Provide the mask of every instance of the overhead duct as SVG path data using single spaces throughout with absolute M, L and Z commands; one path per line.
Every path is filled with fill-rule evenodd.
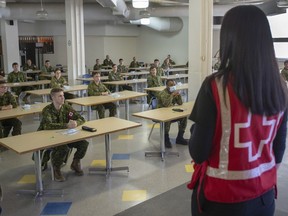
M 183 27 L 183 22 L 180 18 L 176 17 L 168 18 L 150 17 L 150 24 L 146 25 L 145 26 L 149 27 L 155 30 L 162 32 L 179 32 Z M 133 24 L 137 25 L 141 25 L 141 21 L 139 20 L 131 20 L 130 23 Z
M 117 4 L 117 0 L 95 0 L 103 7 L 107 7 L 111 8 L 116 6 Z

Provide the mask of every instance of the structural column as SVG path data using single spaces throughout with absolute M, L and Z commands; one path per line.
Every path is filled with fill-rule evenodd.
M 69 79 L 69 84 L 75 84 L 76 78 L 85 74 L 85 54 L 84 33 L 84 29 L 83 6 L 83 0 L 65 0 L 65 6 L 66 26 L 66 30 L 67 52 L 67 59 Z
M 20 66 L 21 62 L 20 63 L 19 47 L 18 26 L 18 22 L 15 20 L 7 20 L 1 19 L 1 35 L 2 41 L 3 59 L 4 69 L 5 73 L 9 73 L 12 69 L 12 63 L 17 62 Z
M 195 100 L 200 87 L 202 82 L 206 76 L 212 73 L 212 47 L 213 25 L 213 0 L 189 0 L 189 35 L 188 39 L 189 49 L 188 53 L 189 57 L 189 75 L 188 73 L 189 81 L 189 90 L 188 88 L 189 101 Z

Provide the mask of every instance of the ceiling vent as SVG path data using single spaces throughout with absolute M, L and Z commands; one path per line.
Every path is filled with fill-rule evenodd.
M 107 7 L 112 8 L 117 6 L 117 0 L 95 0 L 103 7 Z
M 6 6 L 6 0 L 0 0 L 0 8 L 5 8 Z
M 280 7 L 287 8 L 288 6 L 288 0 L 277 0 L 277 6 Z

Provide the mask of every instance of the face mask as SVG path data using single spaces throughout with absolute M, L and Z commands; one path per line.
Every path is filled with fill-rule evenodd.
M 169 86 L 169 90 L 172 94 L 175 90 L 176 92 L 176 86 L 171 86 L 170 88 Z

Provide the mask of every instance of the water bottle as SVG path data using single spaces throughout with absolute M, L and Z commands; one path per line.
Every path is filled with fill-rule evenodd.
M 37 73 L 35 76 L 35 81 L 38 81 L 39 79 L 39 75 Z

